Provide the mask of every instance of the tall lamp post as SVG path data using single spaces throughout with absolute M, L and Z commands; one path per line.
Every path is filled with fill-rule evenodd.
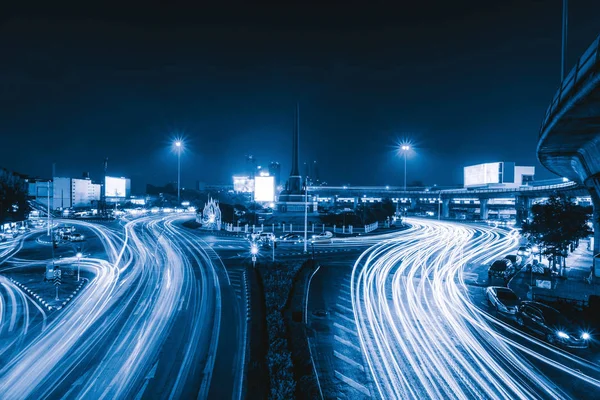
M 407 187 L 407 156 L 409 149 L 410 151 L 410 146 L 408 145 L 402 145 L 401 148 L 404 158 L 404 191 L 406 191 Z
M 177 153 L 178 157 L 178 170 L 177 191 L 177 205 L 179 206 L 181 202 L 180 201 L 180 188 L 181 166 L 181 152 L 183 149 L 183 142 L 180 140 L 176 140 L 174 143 L 175 149 Z
M 77 280 L 79 283 L 80 279 L 80 261 L 82 257 L 82 253 L 80 252 L 79 251 L 76 255 L 77 259 Z
M 307 252 L 307 226 L 308 206 L 308 181 L 306 181 L 305 186 L 305 205 L 304 226 L 304 254 L 308 253 Z
M 256 264 L 257 257 L 258 251 L 258 247 L 256 243 L 254 242 L 252 242 L 250 252 L 252 256 L 253 268 L 255 268 Z

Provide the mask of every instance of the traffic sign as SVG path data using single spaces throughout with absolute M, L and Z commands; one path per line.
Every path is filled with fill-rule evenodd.
M 58 286 L 62 284 L 61 279 L 62 271 L 59 269 L 55 269 L 54 271 L 53 282 L 55 286 Z

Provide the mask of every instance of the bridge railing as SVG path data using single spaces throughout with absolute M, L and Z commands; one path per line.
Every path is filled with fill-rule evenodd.
M 576 65 L 571 69 L 568 75 L 564 78 L 551 103 L 547 110 L 543 120 L 539 135 L 542 135 L 547 124 L 552 117 L 559 108 L 563 101 L 571 96 L 576 85 L 594 71 L 594 67 L 598 61 L 598 53 L 600 42 L 600 35 L 594 41 L 577 61 Z

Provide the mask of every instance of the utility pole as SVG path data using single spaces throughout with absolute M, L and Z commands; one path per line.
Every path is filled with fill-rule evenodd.
M 308 183 L 309 182 L 305 181 L 305 206 L 304 227 L 304 252 L 306 255 L 307 251 L 307 224 L 308 204 Z
M 566 66 L 566 59 L 567 41 L 568 19 L 568 0 L 563 0 L 563 4 L 562 27 L 562 44 L 561 67 L 561 82 L 565 79 Z

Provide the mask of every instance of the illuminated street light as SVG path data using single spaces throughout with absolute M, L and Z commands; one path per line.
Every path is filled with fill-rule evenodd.
M 403 154 L 404 158 L 404 191 L 406 191 L 407 187 L 407 155 L 410 150 L 411 149 L 409 145 L 405 144 L 401 146 L 401 150 Z
M 76 254 L 77 260 L 77 280 L 79 283 L 80 279 L 80 261 L 82 257 L 83 256 L 81 252 L 79 252 Z
M 177 194 L 177 201 L 178 207 L 180 204 L 180 188 L 181 166 L 181 153 L 184 147 L 184 144 L 182 140 L 178 139 L 174 142 L 175 151 L 177 152 L 178 158 L 178 173 Z
M 256 244 L 254 243 L 252 243 L 251 247 L 250 252 L 252 256 L 253 267 L 255 267 L 255 265 L 257 257 L 256 257 L 258 253 L 259 250 Z

